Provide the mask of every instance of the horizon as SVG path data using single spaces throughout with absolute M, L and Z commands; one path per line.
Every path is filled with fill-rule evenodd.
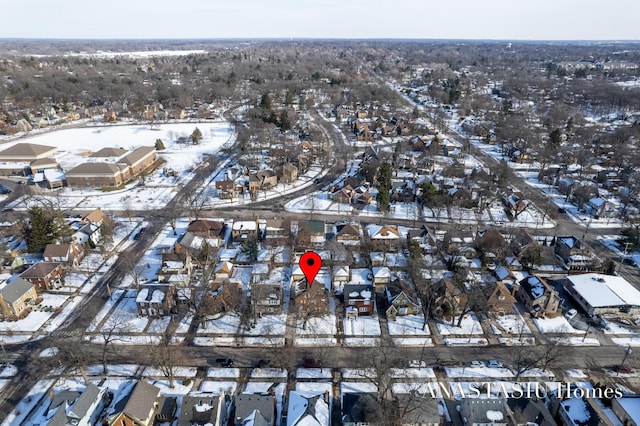
M 112 0 L 107 8 L 90 6 L 79 8 L 77 3 L 67 0 L 52 2 L 45 0 L 29 0 L 28 7 L 5 7 L 3 25 L 0 29 L 0 38 L 35 39 L 244 39 L 368 39 L 512 40 L 640 40 L 640 29 L 635 21 L 640 14 L 640 1 L 622 0 L 610 8 L 594 0 L 545 0 L 518 2 L 506 0 L 487 0 L 483 2 L 460 0 L 455 6 L 443 1 L 420 2 L 415 0 L 396 0 L 392 3 L 384 0 L 306 0 L 301 2 L 292 0 L 237 0 L 231 3 L 184 0 L 178 5 L 167 0 L 142 0 L 138 1 Z

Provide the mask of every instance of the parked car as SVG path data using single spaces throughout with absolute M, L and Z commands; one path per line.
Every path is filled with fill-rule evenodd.
M 634 372 L 633 368 L 627 365 L 617 365 L 614 367 L 614 371 L 618 373 L 626 374 L 630 374 Z
M 228 358 L 218 358 L 215 360 L 215 364 L 219 366 L 227 367 L 231 367 L 233 364 L 233 360 L 232 360 Z
M 499 361 L 495 360 L 489 360 L 487 363 L 487 367 L 492 368 L 501 368 L 503 367 L 503 363 Z
M 425 361 L 417 360 L 410 360 L 409 365 L 409 367 L 414 368 L 423 368 L 427 367 L 427 365 Z
M 570 320 L 574 318 L 577 314 L 578 313 L 576 309 L 571 309 L 564 314 L 566 315 L 564 315 L 567 320 Z
M 311 358 L 305 358 L 304 361 L 304 367 L 307 368 L 321 368 L 322 366 L 322 364 L 320 360 L 319 359 Z
M 472 360 L 469 364 L 470 367 L 484 367 L 484 363 L 478 360 Z

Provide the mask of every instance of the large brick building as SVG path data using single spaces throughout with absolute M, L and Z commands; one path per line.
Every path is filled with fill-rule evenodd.
M 157 157 L 156 151 L 154 147 L 140 147 L 118 158 L 113 162 L 91 162 L 83 163 L 73 168 L 65 173 L 68 186 L 74 188 L 88 188 L 117 187 L 138 176 L 155 162 Z M 121 151 L 113 151 L 114 156 Z M 101 156 L 97 156 L 93 158 L 101 158 Z

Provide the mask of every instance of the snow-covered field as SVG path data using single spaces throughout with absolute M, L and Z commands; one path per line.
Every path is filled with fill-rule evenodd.
M 474 314 L 471 313 L 464 316 L 459 327 L 457 326 L 458 322 L 458 318 L 454 319 L 454 324 L 453 326 L 449 320 L 445 323 L 438 322 L 437 325 L 438 331 L 443 335 L 481 335 L 484 333 L 481 325 Z

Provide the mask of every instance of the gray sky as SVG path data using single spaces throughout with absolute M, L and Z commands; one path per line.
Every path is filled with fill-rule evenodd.
M 539 40 L 640 40 L 640 0 L 619 0 L 610 2 L 599 0 L 315 0 L 90 0 L 0 0 L 0 38 L 300 38 L 417 38 L 440 39 L 516 39 Z

